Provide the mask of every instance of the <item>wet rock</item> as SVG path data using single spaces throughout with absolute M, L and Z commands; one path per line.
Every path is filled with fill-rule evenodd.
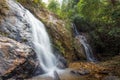
M 102 80 L 120 80 L 120 78 L 119 78 L 116 76 L 107 76 Z
M 34 53 L 30 47 L 24 44 L 20 43 L 8 38 L 4 37 L 0 37 L 0 77 L 1 75 L 3 79 L 6 79 L 12 77 L 16 78 L 19 77 L 23 78 L 26 77 L 31 74 L 35 65 L 35 63 L 32 56 L 34 56 Z
M 23 13 L 27 12 L 25 10 L 21 11 L 15 9 L 17 8 L 11 8 L 10 4 L 9 6 L 10 3 L 8 3 L 7 2 L 6 0 L 5 2 L 4 0 L 4 4 L 6 2 L 7 3 L 7 7 L 8 7 L 9 10 L 5 9 L 7 10 L 7 15 L 6 13 L 4 18 L 2 18 L 0 25 L 0 34 L 3 36 L 5 36 L 13 39 L 19 42 L 25 43 L 31 45 L 32 44 L 31 41 L 31 33 L 30 26 L 26 21 L 24 18 L 25 13 L 24 15 Z M 5 8 L 2 6 L 1 9 L 2 10 Z M 1 12 L 0 15 L 1 16 L 2 16 Z
M 41 67 L 39 63 L 39 61 L 36 61 L 35 69 L 34 70 L 32 76 L 37 76 L 45 73 L 43 69 Z
M 61 69 L 64 69 L 68 67 L 68 64 L 66 59 L 61 55 L 60 54 L 58 51 L 56 55 L 55 53 L 55 55 L 58 61 L 57 62 L 57 67 Z
M 84 69 L 79 69 L 81 70 L 72 70 L 71 73 L 77 75 L 81 75 L 82 76 L 90 74 L 90 72 L 89 71 Z
M 18 78 L 22 78 L 26 77 L 31 76 L 32 72 L 34 72 L 37 64 L 36 61 L 36 56 L 34 51 L 33 50 L 31 39 L 31 30 L 30 26 L 26 21 L 24 18 L 25 14 L 22 14 L 26 12 L 25 10 L 20 11 L 15 8 L 11 8 L 11 7 L 8 2 L 4 0 L 0 0 L 0 22 L 1 22 L 0 25 L 0 74 L 4 79 L 12 77 L 16 79 Z M 1 17 L 2 15 L 3 17 L 2 19 Z
M 68 67 L 67 66 L 61 62 L 59 60 L 57 63 L 57 67 L 60 69 L 64 69 Z
M 54 80 L 60 80 L 60 78 L 57 72 L 58 71 L 54 71 Z

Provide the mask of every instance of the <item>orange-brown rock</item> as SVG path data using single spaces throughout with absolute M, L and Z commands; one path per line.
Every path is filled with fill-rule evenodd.
M 33 68 L 34 67 L 30 68 L 30 65 L 33 66 L 36 64 L 31 64 L 31 61 L 34 61 L 31 59 L 30 61 L 29 59 L 32 55 L 33 57 L 33 52 L 31 48 L 28 46 L 24 44 L 20 43 L 8 38 L 0 36 L 0 77 L 1 75 L 3 79 L 6 79 L 8 77 L 12 77 L 13 75 L 15 76 L 16 74 L 18 78 L 19 74 L 21 75 L 23 74 L 24 76 L 26 72 L 32 72 Z M 12 74 L 13 73 L 15 74 Z

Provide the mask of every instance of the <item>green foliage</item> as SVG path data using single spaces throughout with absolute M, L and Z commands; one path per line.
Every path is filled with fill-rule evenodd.
M 48 9 L 53 12 L 57 13 L 59 9 L 59 3 L 55 0 L 51 0 L 48 6 Z
M 65 50 L 62 46 L 62 43 L 57 40 L 56 41 L 56 48 L 60 50 L 63 55 L 65 55 Z
M 41 0 L 29 0 L 31 2 L 37 3 L 41 3 Z M 16 0 L 19 2 L 24 2 L 29 1 L 27 0 Z
M 86 19 L 92 20 L 92 21 L 96 20 L 100 12 L 100 8 L 101 4 L 100 0 L 80 0 L 78 4 L 77 3 L 77 8 L 79 12 L 80 16 Z
M 21 3 L 21 4 L 28 5 L 29 4 L 33 7 L 38 7 L 36 8 L 40 7 L 38 8 L 42 7 L 46 7 L 45 6 L 42 2 L 41 0 L 15 0 L 17 1 Z
M 57 15 L 62 19 L 66 19 L 67 21 L 67 19 L 72 20 L 73 19 L 75 14 L 76 14 L 76 5 L 75 5 L 77 1 L 69 0 L 70 1 L 66 0 L 63 0 L 62 5 L 61 7 L 60 4 L 55 0 L 51 0 L 48 6 L 48 9 L 53 12 Z

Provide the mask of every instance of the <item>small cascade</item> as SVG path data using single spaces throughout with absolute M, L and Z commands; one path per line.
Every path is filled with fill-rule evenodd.
M 8 0 L 8 3 L 12 11 L 20 18 L 24 19 L 25 24 L 29 24 L 27 25 L 30 26 L 31 30 L 32 41 L 34 49 L 35 53 L 36 51 L 37 57 L 38 58 L 41 68 L 45 71 L 43 72 L 50 73 L 52 72 L 54 75 L 54 71 L 57 70 L 56 64 L 57 60 L 53 53 L 51 46 L 50 40 L 44 25 L 43 23 L 33 16 L 33 14 L 23 7 L 23 6 L 16 2 L 12 0 Z
M 90 45 L 89 45 L 87 40 L 86 37 L 79 33 L 77 29 L 75 24 L 72 24 L 74 32 L 75 37 L 77 37 L 82 45 L 83 45 L 85 52 L 86 57 L 88 61 L 95 62 L 96 61 L 94 57 L 93 52 Z

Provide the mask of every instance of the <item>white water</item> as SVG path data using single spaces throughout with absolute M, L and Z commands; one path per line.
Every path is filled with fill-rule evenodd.
M 95 60 L 93 55 L 93 51 L 92 50 L 85 37 L 86 36 L 80 35 L 79 36 L 80 41 L 83 46 L 85 50 L 86 56 L 88 61 L 94 62 Z
M 48 72 L 54 68 L 55 68 L 56 61 L 55 63 L 56 59 L 55 56 L 53 54 L 51 47 L 50 41 L 47 33 L 45 29 L 45 26 L 29 12 L 26 13 L 29 20 L 31 24 L 32 28 L 32 33 L 33 31 L 32 37 L 33 35 L 33 41 L 36 53 L 37 53 L 37 56 L 40 62 L 40 64 L 45 72 Z
M 12 0 L 8 0 L 8 3 L 10 7 L 14 14 L 25 20 L 26 23 L 29 24 L 30 28 L 31 26 L 32 36 L 31 34 L 32 38 L 32 41 L 34 45 L 34 49 L 36 53 L 40 64 L 43 70 L 47 73 L 53 74 L 54 70 L 56 70 L 57 69 L 56 64 L 57 61 L 55 56 L 53 54 L 53 50 L 52 52 L 50 40 L 46 30 L 44 24 L 32 15 L 32 13 L 31 13 L 21 5 L 20 4 L 15 2 Z
M 92 62 L 96 61 L 93 55 L 93 52 L 90 45 L 88 43 L 86 37 L 80 34 L 77 29 L 75 24 L 73 24 L 73 27 L 75 35 L 79 40 L 82 45 L 83 45 L 85 52 L 87 60 Z

